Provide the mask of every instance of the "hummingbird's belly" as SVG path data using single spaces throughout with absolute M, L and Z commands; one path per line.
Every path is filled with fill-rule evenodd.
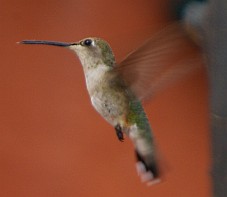
M 125 118 L 128 111 L 128 100 L 125 94 L 120 91 L 118 92 L 112 92 L 105 91 L 101 92 L 97 92 L 92 95 L 94 96 L 91 96 L 91 100 L 92 104 L 96 110 L 100 113 L 103 118 L 112 125 L 115 126 L 118 124 L 124 125 L 125 123 Z

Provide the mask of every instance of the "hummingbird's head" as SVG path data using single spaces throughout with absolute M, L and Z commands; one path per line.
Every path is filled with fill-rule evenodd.
M 57 46 L 64 47 L 68 48 L 76 53 L 80 60 L 84 68 L 97 68 L 97 66 L 107 67 L 108 68 L 112 68 L 115 64 L 115 59 L 112 51 L 108 43 L 105 41 L 99 38 L 87 38 L 85 39 L 78 41 L 80 42 L 69 43 L 52 41 L 38 40 L 26 40 L 19 42 L 22 44 L 39 44 Z
M 83 66 L 86 67 L 88 66 L 96 68 L 98 65 L 101 65 L 109 67 L 113 67 L 115 63 L 115 59 L 112 51 L 111 48 L 107 42 L 99 38 L 86 38 L 76 43 L 72 43 L 68 48 L 72 50 L 76 53 L 80 60 Z

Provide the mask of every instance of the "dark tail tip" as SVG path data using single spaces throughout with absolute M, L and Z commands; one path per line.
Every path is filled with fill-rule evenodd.
M 145 161 L 142 156 L 137 152 L 139 151 L 136 151 L 136 155 L 138 162 L 140 162 L 144 165 L 145 169 L 147 172 L 151 172 L 153 176 L 153 179 L 159 178 L 160 177 L 160 173 L 158 168 L 157 165 L 156 161 L 153 161 L 149 163 L 145 162 Z

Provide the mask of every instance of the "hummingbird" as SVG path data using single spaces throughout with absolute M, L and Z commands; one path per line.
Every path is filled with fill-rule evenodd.
M 168 85 L 185 74 L 199 67 L 195 63 L 196 55 L 187 56 L 186 61 L 178 54 L 183 48 L 190 53 L 194 50 L 195 46 L 190 44 L 189 40 L 179 24 L 175 24 L 165 28 L 149 39 L 138 48 L 127 56 L 124 60 L 119 63 L 116 62 L 113 51 L 107 41 L 100 38 L 93 37 L 89 37 L 76 42 L 63 42 L 40 40 L 23 40 L 19 44 L 37 44 L 57 46 L 69 49 L 77 55 L 82 65 L 85 77 L 86 85 L 92 104 L 95 109 L 114 129 L 118 140 L 123 142 L 126 135 L 131 140 L 135 148 L 136 162 L 136 167 L 139 175 L 143 181 L 150 185 L 160 181 L 161 172 L 159 167 L 155 142 L 151 127 L 149 121 L 142 105 L 142 101 L 154 95 L 160 88 Z M 190 47 L 184 47 L 185 44 Z M 171 60 L 175 63 L 170 63 Z

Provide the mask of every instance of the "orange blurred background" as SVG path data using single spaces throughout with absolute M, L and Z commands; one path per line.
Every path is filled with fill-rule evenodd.
M 31 1 L 1 0 L 0 5 L 0 36 L 1 41 L 0 54 L 1 58 L 0 75 L 1 98 L 0 96 L 0 197 L 51 197 L 94 196 L 123 197 L 127 196 L 136 197 L 141 196 L 146 197 L 150 196 L 161 197 L 165 196 L 184 197 L 210 197 L 210 149 L 208 113 L 208 88 L 205 71 L 195 74 L 162 92 L 151 102 L 144 106 L 147 113 L 155 135 L 161 157 L 168 170 L 164 181 L 160 184 L 149 187 L 142 183 L 136 173 L 133 147 L 128 139 L 122 144 L 116 138 L 114 129 L 99 116 L 92 107 L 86 89 L 82 68 L 75 55 L 61 48 L 44 46 L 27 46 L 17 45 L 16 42 L 25 39 L 39 39 L 65 41 L 76 41 L 89 36 L 94 36 L 106 39 L 111 45 L 117 60 L 121 59 L 159 28 L 170 21 L 170 10 L 166 0 L 158 1 L 154 0 L 112 1 L 96 0 L 54 1 L 35 0 Z

